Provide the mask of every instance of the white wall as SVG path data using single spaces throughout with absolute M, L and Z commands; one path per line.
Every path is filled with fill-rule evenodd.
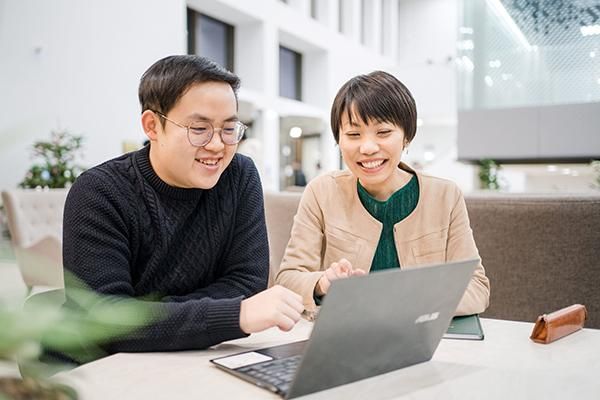
M 5 0 L 0 3 L 0 183 L 0 189 L 13 188 L 24 176 L 32 162 L 29 148 L 33 142 L 49 138 L 51 130 L 65 129 L 85 137 L 85 157 L 80 163 L 90 166 L 121 154 L 123 140 L 140 142 L 145 139 L 139 123 L 140 110 L 137 98 L 137 88 L 141 74 L 155 61 L 165 56 L 186 51 L 185 12 L 185 0 L 107 0 L 99 1 L 63 0 L 45 1 L 23 0 Z
M 411 89 L 416 100 L 419 117 L 423 123 L 417 130 L 417 135 L 405 159 L 415 164 L 420 164 L 427 173 L 455 180 L 464 191 L 478 190 L 477 167 L 457 162 L 457 94 L 456 63 L 451 59 L 455 56 L 460 9 L 458 0 L 402 0 L 399 7 L 398 66 L 393 73 Z M 502 168 L 501 179 L 505 186 L 504 190 L 514 192 L 590 192 L 593 179 L 589 166 L 581 165 L 555 166 L 556 171 L 551 172 L 548 166 L 507 165 Z M 433 151 L 436 158 L 432 161 L 424 160 L 425 151 Z M 541 84 L 553 86 L 548 77 L 541 77 Z M 513 153 L 519 149 L 513 146 Z
M 263 181 L 266 189 L 279 188 L 279 117 L 301 115 L 319 118 L 328 126 L 330 104 L 341 84 L 354 75 L 380 69 L 390 70 L 395 64 L 395 58 L 381 55 L 381 50 L 361 45 L 359 35 L 338 33 L 336 1 L 319 0 L 318 22 L 309 16 L 309 0 L 299 0 L 287 5 L 277 0 L 238 1 L 234 0 L 55 0 L 51 1 L 17 0 L 0 0 L 0 170 L 0 190 L 14 187 L 23 177 L 31 162 L 29 148 L 34 141 L 48 138 L 52 129 L 65 129 L 85 137 L 83 165 L 90 167 L 121 154 L 123 141 L 142 142 L 145 138 L 140 126 L 137 90 L 140 76 L 153 62 L 167 55 L 187 53 L 186 5 L 236 26 L 235 51 L 235 71 L 242 79 L 240 99 L 252 104 L 258 118 L 256 124 L 258 136 L 263 142 Z M 278 94 L 278 48 L 280 43 L 302 53 L 304 61 L 303 102 L 281 99 Z M 338 168 L 339 152 L 327 128 L 320 139 L 323 171 Z M 347 16 L 355 25 L 361 23 L 359 1 L 354 0 Z M 386 7 L 396 10 L 396 0 L 385 0 Z M 371 17 L 375 24 L 382 17 L 376 13 Z M 351 27 L 351 32 L 360 32 L 359 25 Z M 389 31 L 394 33 L 398 27 L 390 26 Z
M 457 152 L 457 87 L 455 65 L 456 44 L 458 27 L 458 9 L 459 5 L 457 0 L 402 0 L 399 5 L 398 38 L 398 65 L 392 71 L 411 91 L 417 104 L 418 116 L 422 123 L 418 128 L 416 135 L 405 158 L 408 162 L 420 167 L 429 173 L 453 180 L 465 191 L 474 190 L 475 168 L 456 162 Z M 432 152 L 435 158 L 431 160 L 425 159 L 425 152 Z
M 398 67 L 395 71 L 398 78 L 406 84 L 413 93 L 417 102 L 419 117 L 423 119 L 426 124 L 441 124 L 456 123 L 456 79 L 454 59 L 456 52 L 456 44 L 458 16 L 458 7 L 457 0 L 404 0 L 400 2 L 399 13 Z
M 236 32 L 235 72 L 239 74 L 242 80 L 241 99 L 251 102 L 260 112 L 256 123 L 258 136 L 262 141 L 263 164 L 262 178 L 264 187 L 269 190 L 279 189 L 280 160 L 279 131 L 279 117 L 289 117 L 302 116 L 322 119 L 324 126 L 329 127 L 329 114 L 332 101 L 340 86 L 348 79 L 358 74 L 371 72 L 376 69 L 389 69 L 397 63 L 393 57 L 383 56 L 378 48 L 370 48 L 360 43 L 360 1 L 349 1 L 345 10 L 347 21 L 352 24 L 345 35 L 339 33 L 337 21 L 338 12 L 337 7 L 338 1 L 322 0 L 317 1 L 317 21 L 311 18 L 309 12 L 309 0 L 296 0 L 286 4 L 278 0 L 245 1 L 227 0 L 188 0 L 189 7 L 235 26 Z M 279 43 L 301 53 L 303 58 L 302 102 L 280 98 L 278 87 L 278 51 Z M 339 168 L 339 153 L 328 127 L 321 136 L 321 164 L 324 171 Z M 390 9 L 398 8 L 392 6 L 395 0 L 386 0 Z M 380 13 L 372 16 L 376 24 Z M 394 32 L 395 26 L 391 26 L 389 31 Z

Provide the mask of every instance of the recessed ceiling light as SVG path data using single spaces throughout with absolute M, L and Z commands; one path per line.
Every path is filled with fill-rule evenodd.
M 290 137 L 295 138 L 300 138 L 302 134 L 302 129 L 299 127 L 295 126 L 291 128 L 289 132 Z
M 465 56 L 462 56 L 461 59 L 464 66 L 466 70 L 470 72 L 474 70 L 474 65 L 472 61 L 469 57 Z
M 597 25 L 580 26 L 580 31 L 583 36 L 600 35 L 600 25 L 595 24 Z
M 435 159 L 435 153 L 432 151 L 425 151 L 423 155 L 425 161 L 429 162 Z
M 462 40 L 457 43 L 457 48 L 460 50 L 473 50 L 474 48 L 474 44 L 472 40 Z

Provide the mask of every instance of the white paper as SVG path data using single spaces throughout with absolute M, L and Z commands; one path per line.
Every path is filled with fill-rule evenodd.
M 272 357 L 262 354 L 255 352 L 248 352 L 228 357 L 212 360 L 216 363 L 220 365 L 228 368 L 233 369 L 266 361 L 272 360 Z

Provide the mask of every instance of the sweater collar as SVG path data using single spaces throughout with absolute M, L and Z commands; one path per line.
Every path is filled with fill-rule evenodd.
M 172 186 L 163 181 L 156 173 L 150 162 L 149 153 L 150 146 L 148 145 L 134 153 L 134 157 L 135 163 L 139 169 L 143 177 L 158 193 L 163 194 L 169 197 L 182 200 L 189 200 L 198 199 L 204 191 L 203 189 L 189 188 L 181 188 Z

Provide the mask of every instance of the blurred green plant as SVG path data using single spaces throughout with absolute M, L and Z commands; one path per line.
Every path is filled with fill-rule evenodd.
M 23 188 L 64 188 L 70 186 L 84 169 L 74 164 L 75 158 L 82 147 L 82 143 L 83 137 L 72 135 L 66 131 L 52 131 L 50 141 L 38 141 L 33 144 L 33 157 L 41 159 L 41 163 L 37 163 L 30 167 L 24 179 L 19 185 Z
M 3 204 L 0 204 L 0 240 L 3 240 L 3 238 L 10 238 L 10 234 L 9 233 L 7 219 L 5 209 Z
M 592 187 L 596 189 L 600 190 L 600 160 L 594 160 L 589 164 L 591 165 L 594 176 L 594 180 L 592 184 Z
M 49 363 L 38 360 L 44 350 L 62 354 L 78 362 L 87 362 L 105 355 L 101 344 L 133 334 L 138 329 L 158 319 L 142 301 L 100 295 L 88 289 L 80 282 L 70 275 L 66 275 L 65 279 L 70 281 L 69 288 L 69 307 L 60 307 L 65 293 L 61 290 L 43 293 L 29 298 L 22 309 L 0 305 L 0 360 L 18 362 L 23 379 L 5 377 L 0 379 L 0 399 L 48 399 L 57 398 L 76 399 L 76 391 L 46 377 L 71 366 L 63 363 Z M 56 397 L 59 392 L 62 397 Z
M 500 165 L 493 160 L 489 159 L 483 159 L 479 161 L 479 173 L 478 173 L 481 189 L 500 190 L 500 184 L 498 178 L 498 173 L 501 167 Z

